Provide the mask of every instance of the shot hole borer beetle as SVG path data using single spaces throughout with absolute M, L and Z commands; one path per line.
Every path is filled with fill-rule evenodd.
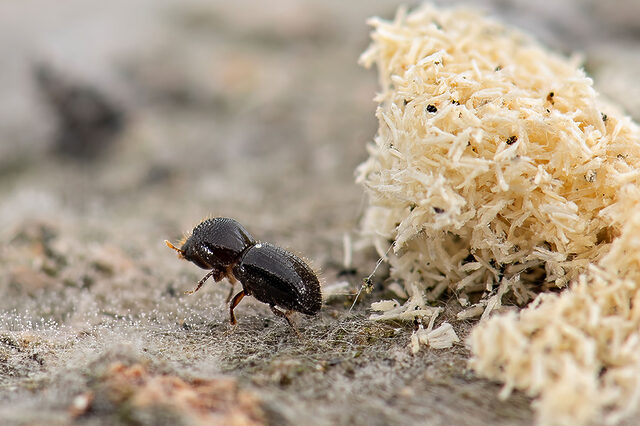
M 188 294 L 193 294 L 201 288 L 208 278 L 212 277 L 217 282 L 226 277 L 233 284 L 238 280 L 243 288 L 231 299 L 230 308 L 230 323 L 234 326 L 237 322 L 233 310 L 245 296 L 252 296 L 264 303 L 268 304 L 274 314 L 285 319 L 292 328 L 298 333 L 290 316 L 296 311 L 308 315 L 314 315 L 319 312 L 322 302 L 320 285 L 317 275 L 302 259 L 286 250 L 266 242 L 259 242 L 238 222 L 232 218 L 217 217 L 204 220 L 194 228 L 191 234 L 179 248 L 165 240 L 168 247 L 178 252 L 179 257 L 192 262 L 201 268 L 210 270 Z

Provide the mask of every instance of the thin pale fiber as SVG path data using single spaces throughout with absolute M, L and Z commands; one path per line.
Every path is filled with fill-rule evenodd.
M 370 199 L 361 228 L 365 237 L 391 265 L 391 279 L 402 284 L 409 298 L 404 304 L 379 304 L 376 319 L 424 317 L 429 305 L 448 290 L 454 293 L 464 308 L 458 318 L 483 317 L 468 339 L 474 354 L 470 364 L 481 375 L 505 382 L 504 397 L 515 387 L 537 397 L 535 404 L 540 424 L 584 424 L 590 421 L 616 422 L 632 414 L 640 401 L 640 318 L 638 284 L 640 276 L 640 132 L 636 124 L 599 98 L 577 60 L 553 54 L 526 36 L 471 11 L 438 9 L 426 4 L 410 13 L 401 8 L 393 22 L 371 19 L 373 43 L 360 59 L 365 66 L 377 65 L 382 91 L 376 96 L 379 131 L 368 148 L 370 156 L 357 170 L 357 181 L 365 187 Z M 527 307 L 520 312 L 504 311 L 506 302 Z M 559 295 L 539 292 L 570 286 Z

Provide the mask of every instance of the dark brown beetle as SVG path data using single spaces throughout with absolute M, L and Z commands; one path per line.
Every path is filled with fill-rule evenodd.
M 244 296 L 253 296 L 258 300 L 269 305 L 274 314 L 283 318 L 295 329 L 291 316 L 295 311 L 310 315 L 316 315 L 321 307 L 321 291 L 319 281 L 315 273 L 303 260 L 291 253 L 270 243 L 256 242 L 246 229 L 234 219 L 219 217 L 205 220 L 195 227 L 190 237 L 178 248 L 165 241 L 168 246 L 178 252 L 180 257 L 190 261 L 205 269 L 212 269 L 198 283 L 194 290 L 186 293 L 191 294 L 199 290 L 207 279 L 212 275 L 217 282 L 227 277 L 232 284 L 237 280 L 241 282 L 243 289 L 232 298 L 230 305 L 230 323 L 235 326 L 236 320 L 233 310 Z
M 214 280 L 218 282 L 227 277 L 232 286 L 227 297 L 227 303 L 233 294 L 233 285 L 237 282 L 231 271 L 245 250 L 256 243 L 252 236 L 240 223 L 233 219 L 219 217 L 205 220 L 194 228 L 190 237 L 185 240 L 180 249 L 174 246 L 169 242 L 165 240 L 166 245 L 177 251 L 180 257 L 192 262 L 203 269 L 212 270 L 200 280 L 195 288 L 186 294 L 191 294 L 199 290 L 209 277 L 213 276 Z

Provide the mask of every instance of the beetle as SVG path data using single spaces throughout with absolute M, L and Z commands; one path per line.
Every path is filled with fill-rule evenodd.
M 166 246 L 178 252 L 179 257 L 192 262 L 201 268 L 210 270 L 188 294 L 192 294 L 199 290 L 209 277 L 213 276 L 216 283 L 226 277 L 233 284 L 239 280 L 243 289 L 234 296 L 229 305 L 231 325 L 238 324 L 233 310 L 245 296 L 251 296 L 268 305 L 274 314 L 285 319 L 292 328 L 297 331 L 291 317 L 295 311 L 308 315 L 315 315 L 320 311 L 322 303 L 321 290 L 318 277 L 311 267 L 299 257 L 282 248 L 267 242 L 256 241 L 252 236 L 239 222 L 231 218 L 217 217 L 205 220 L 194 228 L 191 234 L 179 248 L 165 240 Z

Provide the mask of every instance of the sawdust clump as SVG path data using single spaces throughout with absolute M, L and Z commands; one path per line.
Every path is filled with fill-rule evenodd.
M 360 59 L 365 66 L 377 65 L 382 91 L 376 96 L 379 131 L 368 148 L 370 156 L 357 170 L 357 181 L 366 187 L 370 202 L 363 221 L 364 234 L 391 265 L 391 277 L 402 284 L 409 297 L 403 308 L 389 304 L 389 318 L 421 314 L 448 289 L 454 293 L 464 308 L 457 318 L 484 317 L 469 338 L 473 353 L 472 365 L 479 374 L 505 382 L 504 397 L 515 387 L 537 397 L 536 408 L 541 423 L 577 424 L 595 420 L 616 421 L 632 413 L 640 398 L 640 294 L 637 289 L 640 278 L 640 131 L 632 121 L 598 98 L 591 81 L 575 61 L 553 54 L 520 33 L 466 10 L 439 10 L 426 5 L 408 14 L 402 8 L 393 22 L 371 19 L 373 43 Z M 536 298 L 525 310 L 491 316 L 506 301 L 522 306 Z M 537 295 L 546 289 L 571 287 L 561 293 Z

